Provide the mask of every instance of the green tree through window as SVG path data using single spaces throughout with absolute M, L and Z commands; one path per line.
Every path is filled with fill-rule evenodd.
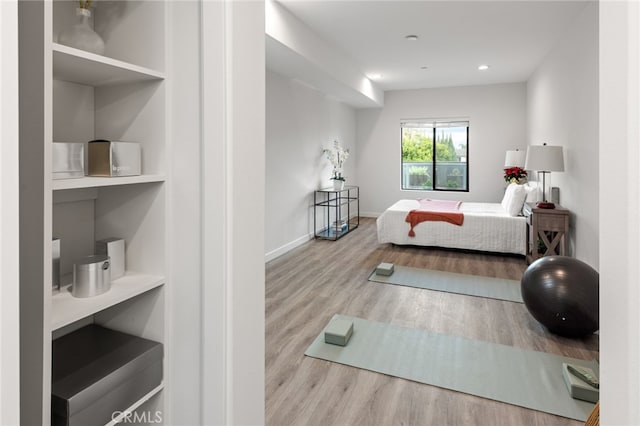
M 443 122 L 430 120 L 418 120 L 416 121 L 402 123 L 401 129 L 402 139 L 401 143 L 402 155 L 402 189 L 468 191 L 468 121 Z

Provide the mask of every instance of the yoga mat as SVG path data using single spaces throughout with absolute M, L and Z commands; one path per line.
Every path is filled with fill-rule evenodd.
M 585 422 L 595 404 L 573 399 L 570 395 L 562 375 L 562 362 L 589 367 L 599 376 L 598 362 L 586 361 L 497 344 L 429 332 L 425 330 L 409 328 L 342 315 L 333 316 L 353 321 L 354 325 L 353 334 L 347 346 L 343 347 L 324 343 L 324 329 L 304 353 L 308 356 L 470 394 Z
M 389 276 L 380 275 L 373 271 L 367 280 L 375 282 L 407 286 L 426 289 L 502 300 L 523 303 L 520 287 L 520 281 L 439 271 L 408 267 L 394 265 L 394 273 Z

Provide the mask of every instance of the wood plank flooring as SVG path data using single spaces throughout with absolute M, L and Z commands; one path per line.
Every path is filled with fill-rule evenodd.
M 312 241 L 266 264 L 266 419 L 269 426 L 311 425 L 581 425 L 575 421 L 511 405 L 304 356 L 305 350 L 334 314 L 338 313 L 459 336 L 584 359 L 598 358 L 598 335 L 583 339 L 567 339 L 549 333 L 531 317 L 523 304 L 371 282 L 366 278 L 380 261 L 401 265 L 519 280 L 526 267 L 524 258 L 518 257 L 427 248 L 395 246 L 377 243 L 375 219 L 363 218 L 359 228 L 338 241 Z

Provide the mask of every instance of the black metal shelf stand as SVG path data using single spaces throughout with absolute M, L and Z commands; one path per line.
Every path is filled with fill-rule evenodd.
M 341 190 L 330 188 L 323 188 L 314 192 L 314 222 L 315 238 L 320 239 L 337 240 L 355 229 L 359 226 L 359 186 L 344 186 Z M 321 211 L 324 216 L 319 218 Z

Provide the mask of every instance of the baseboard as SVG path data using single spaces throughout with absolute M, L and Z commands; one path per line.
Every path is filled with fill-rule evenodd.
M 376 218 L 381 215 L 381 213 L 373 212 L 360 212 L 360 217 L 375 218 Z
M 310 233 L 310 234 L 300 237 L 284 245 L 265 254 L 265 263 L 266 263 L 294 249 L 314 238 L 314 235 Z

